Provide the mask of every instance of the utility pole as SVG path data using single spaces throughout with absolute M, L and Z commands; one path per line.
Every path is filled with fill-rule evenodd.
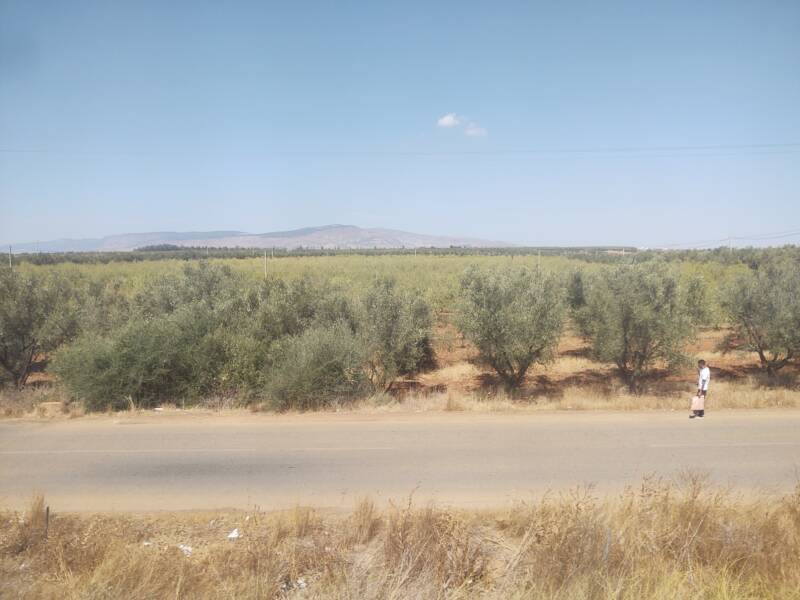
M 264 273 L 264 278 L 266 281 L 267 277 L 267 252 L 265 248 L 264 253 L 264 259 L 263 263 Z
M 9 245 L 8 258 L 9 269 L 12 269 L 12 249 L 11 245 Z

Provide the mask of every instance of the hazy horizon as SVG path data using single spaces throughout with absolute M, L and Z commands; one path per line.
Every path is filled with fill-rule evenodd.
M 677 3 L 646 7 L 637 2 L 483 5 L 408 3 L 392 6 L 358 3 L 278 6 L 244 2 L 233 8 L 201 3 L 0 3 L 0 243 L 16 244 L 65 238 L 84 239 L 135 232 L 235 230 L 259 233 L 334 223 L 534 245 L 619 245 L 665 247 L 724 245 L 776 245 L 800 242 L 800 3 L 774 1 L 754 4 L 742 2 Z
M 220 234 L 216 237 L 227 237 L 237 235 L 248 237 L 281 233 L 291 234 L 308 229 L 323 229 L 331 227 L 353 227 L 364 230 L 380 229 L 387 231 L 444 239 L 449 238 L 464 242 L 467 247 L 470 242 L 486 242 L 482 247 L 492 247 L 492 242 L 497 247 L 507 246 L 512 247 L 571 247 L 578 247 L 582 244 L 567 244 L 563 245 L 523 243 L 512 240 L 491 240 L 485 237 L 461 236 L 452 232 L 426 233 L 405 231 L 394 228 L 376 228 L 351 224 L 316 225 L 279 232 L 272 231 L 220 230 L 198 231 L 176 231 L 158 230 L 134 232 L 130 231 L 92 237 L 80 238 L 67 237 L 13 242 L 9 243 L 0 240 L 0 248 L 10 248 L 14 253 L 23 252 L 43 252 L 84 251 L 73 249 L 42 249 L 39 245 L 73 242 L 77 243 L 99 241 L 128 236 L 144 236 L 158 234 L 174 234 L 179 235 L 196 234 L 203 243 L 193 244 L 199 247 L 210 245 L 202 237 L 211 234 Z M 669 250 L 694 249 L 711 249 L 727 246 L 737 248 L 754 247 L 758 248 L 796 245 L 795 238 L 800 236 L 800 230 L 778 232 L 768 232 L 755 237 L 738 237 L 734 236 L 713 240 L 699 240 L 694 243 L 657 246 L 638 246 L 634 244 L 615 243 L 611 242 L 603 244 L 585 244 L 585 246 L 610 247 L 635 247 L 641 249 Z M 165 243 L 172 244 L 173 239 L 153 242 L 159 244 Z M 143 242 L 133 246 L 142 247 L 152 244 Z M 441 244 L 433 244 L 434 247 L 447 247 Z M 397 244 L 396 248 L 403 248 L 407 245 Z M 246 242 L 241 247 L 251 247 Z M 224 244 L 220 247 L 235 247 Z M 349 247 L 343 243 L 342 248 Z M 251 245 L 253 247 L 267 247 Z

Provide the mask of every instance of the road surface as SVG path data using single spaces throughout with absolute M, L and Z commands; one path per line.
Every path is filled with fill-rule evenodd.
M 686 467 L 708 472 L 716 483 L 731 483 L 744 490 L 785 491 L 796 483 L 800 469 L 800 410 L 741 410 L 711 413 L 703 420 L 689 420 L 683 412 L 545 412 L 518 414 L 302 415 L 298 416 L 254 415 L 215 416 L 179 415 L 98 417 L 50 422 L 0 421 L 0 507 L 22 508 L 34 492 L 43 493 L 55 511 L 137 511 L 232 508 L 282 508 L 302 504 L 349 509 L 357 498 L 368 495 L 380 502 L 404 499 L 414 490 L 415 502 L 435 501 L 443 505 L 470 507 L 501 506 L 551 490 L 564 490 L 575 485 L 593 483 L 601 493 L 617 491 L 649 474 L 671 477 Z

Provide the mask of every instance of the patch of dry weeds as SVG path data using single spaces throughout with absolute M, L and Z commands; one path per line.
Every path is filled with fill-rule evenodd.
M 601 498 L 585 487 L 496 511 L 467 512 L 415 506 L 410 501 L 379 511 L 370 499 L 362 500 L 350 515 L 322 514 L 305 506 L 284 513 L 242 512 L 83 516 L 54 513 L 47 523 L 44 499 L 35 497 L 28 511 L 0 513 L 0 596 L 19 598 L 472 598 L 796 598 L 800 583 L 800 486 L 787 496 L 739 496 L 729 489 L 712 487 L 702 475 L 687 473 L 673 480 L 651 478 L 615 497 Z M 227 538 L 233 528 L 241 532 L 238 539 Z

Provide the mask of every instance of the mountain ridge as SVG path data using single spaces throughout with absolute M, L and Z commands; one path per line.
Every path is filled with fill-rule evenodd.
M 222 247 L 294 249 L 298 248 L 345 249 L 447 247 L 453 246 L 470 247 L 506 247 L 514 245 L 504 242 L 465 237 L 421 234 L 386 228 L 364 228 L 352 225 L 332 224 L 290 230 L 259 233 L 255 234 L 236 230 L 196 231 L 182 232 L 168 231 L 119 234 L 97 238 L 61 238 L 54 240 L 16 244 L 11 245 L 12 253 L 37 252 L 49 253 L 60 252 L 88 252 L 129 251 L 149 245 L 168 244 L 186 247 Z

